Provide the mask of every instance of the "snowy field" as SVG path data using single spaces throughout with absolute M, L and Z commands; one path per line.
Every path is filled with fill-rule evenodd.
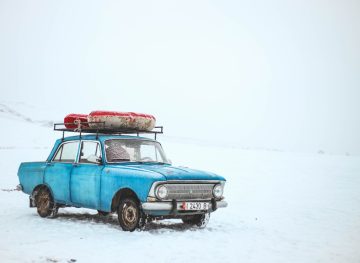
M 50 151 L 55 138 L 61 136 L 52 131 L 43 120 L 29 120 L 10 112 L 0 105 L 0 118 L 7 128 L 2 128 L 0 142 L 0 206 L 2 210 L 0 218 L 0 262 L 9 262 L 196 262 L 342 262 L 360 262 L 360 156 L 292 153 L 269 151 L 234 149 L 207 145 L 185 144 L 164 136 L 159 137 L 168 156 L 174 164 L 212 171 L 226 177 L 225 195 L 229 206 L 212 214 L 207 228 L 199 229 L 182 225 L 179 220 L 160 221 L 149 224 L 145 230 L 131 233 L 121 231 L 115 216 L 101 217 L 94 210 L 72 208 L 60 209 L 57 219 L 43 219 L 38 216 L 35 209 L 28 207 L 28 196 L 18 191 L 12 191 L 18 183 L 17 172 L 18 165 L 22 161 L 44 160 Z M 16 105 L 17 109 L 21 109 L 21 105 Z M 29 112 L 24 105 L 24 112 Z

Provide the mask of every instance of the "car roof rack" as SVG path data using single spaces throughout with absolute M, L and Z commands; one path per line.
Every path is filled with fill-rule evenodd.
M 105 128 L 105 122 L 82 122 L 74 123 L 54 123 L 54 131 L 60 131 L 63 133 L 62 140 L 64 140 L 65 132 L 71 132 L 80 133 L 80 138 L 83 133 L 90 134 L 96 134 L 96 139 L 100 135 L 112 135 L 137 134 L 138 137 L 140 133 L 141 134 L 154 134 L 155 141 L 157 138 L 157 134 L 163 134 L 163 126 L 155 126 L 153 130 L 150 131 L 146 130 L 127 129 L 121 128 Z M 98 127 L 88 127 L 96 123 Z M 76 126 L 76 128 L 68 128 L 65 126 Z

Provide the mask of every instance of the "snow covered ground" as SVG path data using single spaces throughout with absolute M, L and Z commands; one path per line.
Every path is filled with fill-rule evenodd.
M 206 229 L 199 229 L 182 225 L 178 220 L 159 221 L 149 225 L 146 230 L 130 233 L 122 231 L 118 225 L 116 217 L 101 217 L 93 210 L 72 208 L 60 209 L 58 219 L 43 219 L 38 216 L 35 209 L 28 208 L 28 196 L 18 191 L 10 191 L 18 184 L 17 169 L 20 161 L 44 160 L 50 151 L 55 138 L 60 136 L 47 127 L 48 118 L 46 111 L 36 112 L 37 119 L 17 115 L 8 111 L 0 105 L 0 118 L 2 125 L 0 140 L 0 206 L 2 210 L 0 218 L 0 262 L 122 262 L 126 261 L 137 262 L 315 262 L 360 262 L 360 156 L 342 156 L 322 154 L 311 154 L 253 150 L 181 143 L 164 135 L 159 138 L 166 152 L 175 165 L 184 165 L 195 168 L 213 171 L 226 177 L 225 196 L 230 206 L 213 213 Z M 18 110 L 30 114 L 40 109 L 30 109 L 25 105 L 11 105 Z

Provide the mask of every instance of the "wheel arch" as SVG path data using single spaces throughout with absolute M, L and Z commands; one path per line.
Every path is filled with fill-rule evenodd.
M 130 197 L 134 198 L 138 204 L 139 206 L 140 204 L 140 200 L 137 195 L 132 189 L 127 187 L 128 188 L 123 188 L 118 190 L 115 194 L 112 199 L 111 206 L 111 212 L 115 212 L 120 202 L 123 198 Z
M 35 186 L 33 190 L 32 189 L 31 197 L 33 201 L 35 201 L 35 197 L 37 193 L 39 190 L 44 188 L 48 189 L 53 199 L 54 197 L 51 187 L 50 187 L 46 184 L 40 184 L 36 186 Z

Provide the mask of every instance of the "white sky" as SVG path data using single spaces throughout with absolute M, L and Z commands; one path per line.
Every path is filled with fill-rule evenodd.
M 323 151 L 337 153 L 360 153 L 360 73 L 360 1 L 166 1 L 30 1 L 0 0 L 0 101 L 24 101 L 31 104 L 40 104 L 65 114 L 72 112 L 86 113 L 96 109 L 145 112 L 155 114 L 159 124 L 163 124 L 167 135 L 227 142 L 232 141 L 242 146 L 273 148 L 295 151 Z

